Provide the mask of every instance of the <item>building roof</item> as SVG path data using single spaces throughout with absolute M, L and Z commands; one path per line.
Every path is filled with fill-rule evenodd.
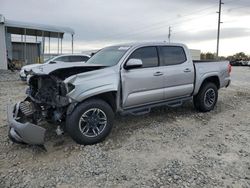
M 62 27 L 49 25 L 34 23 L 25 22 L 15 21 L 6 19 L 5 18 L 4 23 L 7 28 L 7 32 L 13 34 L 25 34 L 25 28 L 26 30 L 26 35 L 37 36 L 53 37 L 55 38 L 59 37 L 62 38 L 65 32 L 66 33 L 73 35 L 75 34 L 74 30 L 68 27 Z

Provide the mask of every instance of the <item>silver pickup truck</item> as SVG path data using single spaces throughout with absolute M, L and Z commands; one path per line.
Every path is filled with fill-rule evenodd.
M 164 105 L 175 107 L 182 105 L 184 102 L 193 99 L 194 105 L 198 111 L 205 112 L 212 110 L 216 104 L 218 96 L 218 90 L 223 87 L 227 87 L 230 83 L 230 77 L 231 67 L 227 61 L 223 62 L 201 62 L 192 60 L 187 47 L 182 44 L 163 43 L 142 43 L 119 45 L 104 48 L 97 53 L 92 57 L 82 67 L 61 67 L 56 64 L 47 65 L 32 69 L 32 76 L 29 81 L 29 86 L 26 99 L 8 108 L 9 134 L 10 139 L 19 143 L 26 143 L 36 145 L 43 145 L 46 129 L 40 126 L 41 122 L 46 121 L 53 122 L 57 133 L 60 134 L 65 131 L 79 144 L 94 144 L 103 140 L 110 132 L 112 128 L 115 113 L 140 115 L 150 112 L 150 108 Z

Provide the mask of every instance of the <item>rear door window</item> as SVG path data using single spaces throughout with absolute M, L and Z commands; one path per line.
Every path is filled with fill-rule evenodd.
M 179 46 L 161 46 L 159 47 L 160 59 L 161 65 L 165 66 L 170 65 L 175 65 L 184 63 L 187 60 L 185 52 L 183 48 Z
M 130 55 L 129 59 L 138 59 L 142 60 L 143 64 L 143 66 L 141 67 L 145 68 L 150 67 L 154 67 L 158 66 L 158 58 L 157 51 L 156 47 L 143 47 L 141 48 L 140 48 L 136 50 Z

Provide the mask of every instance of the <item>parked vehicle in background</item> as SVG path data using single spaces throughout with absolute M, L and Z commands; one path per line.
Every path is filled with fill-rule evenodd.
M 237 61 L 230 61 L 230 65 L 233 66 L 241 66 L 241 62 Z
M 90 57 L 89 55 L 83 54 L 72 54 L 70 55 L 61 55 L 53 57 L 47 60 L 43 65 L 52 63 L 56 61 L 61 62 L 71 62 L 69 63 L 76 62 L 86 62 Z M 29 71 L 33 68 L 40 66 L 42 64 L 29 64 L 31 65 L 26 65 L 22 67 L 19 74 L 21 79 L 21 80 L 26 81 L 28 74 Z
M 9 107 L 8 112 L 8 119 L 10 127 L 9 136 L 14 142 L 22 142 L 30 144 L 43 144 L 46 129 L 38 125 L 38 123 L 45 120 L 58 125 L 57 130 L 58 135 L 65 130 L 78 144 L 94 144 L 100 142 L 108 136 L 112 128 L 115 113 L 139 115 L 150 112 L 151 108 L 164 105 L 175 107 L 182 105 L 186 101 L 193 100 L 195 108 L 199 111 L 206 112 L 213 110 L 217 102 L 219 88 L 230 86 L 230 78 L 231 66 L 228 61 L 217 62 L 197 61 L 193 61 L 187 47 L 182 44 L 171 44 L 163 42 L 161 43 L 142 43 L 128 44 L 108 47 L 101 50 L 92 57 L 81 67 L 56 68 L 52 63 L 46 66 L 32 69 L 33 75 L 30 79 L 29 84 L 29 88 L 26 92 L 28 96 L 25 100 L 17 103 L 13 108 Z
M 230 61 L 230 64 L 233 66 L 248 66 L 249 65 L 249 61 L 245 61 L 241 60 L 240 61 L 236 60 L 234 61 Z
M 245 61 L 241 60 L 240 62 L 242 66 L 248 66 L 248 61 Z

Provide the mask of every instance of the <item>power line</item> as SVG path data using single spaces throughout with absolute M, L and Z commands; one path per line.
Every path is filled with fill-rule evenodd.
M 205 16 L 214 14 L 214 12 L 212 13 L 213 12 L 205 14 L 202 17 L 200 14 L 198 18 L 191 17 L 193 18 L 187 18 L 179 21 L 173 22 L 166 22 L 159 25 L 154 26 L 152 27 L 148 27 L 143 30 L 140 30 L 132 31 L 129 33 L 128 33 L 121 35 L 113 35 L 113 39 L 115 37 L 117 37 L 132 36 L 141 34 L 156 30 L 162 29 L 168 27 L 169 25 L 173 26 L 175 25 L 179 25 L 183 23 L 183 22 L 188 23 L 186 22 L 192 21 L 196 19 L 200 19 Z
M 200 26 L 195 26 L 197 27 L 192 26 L 192 28 L 188 28 L 187 30 L 187 28 L 185 29 L 179 30 L 175 32 L 170 33 L 173 35 L 174 34 L 178 34 L 184 32 L 188 31 L 186 30 L 191 31 L 197 31 L 195 30 L 200 29 Z M 207 25 L 202 25 L 206 27 L 211 27 L 215 25 L 213 24 L 205 24 Z
M 146 31 L 149 30 L 151 31 L 157 29 L 165 28 L 167 26 L 165 25 L 169 25 L 168 23 L 170 22 L 167 22 L 167 24 L 163 24 L 162 25 L 160 21 L 160 23 L 157 24 L 153 24 L 157 26 L 159 24 L 161 25 L 157 27 L 148 27 L 146 30 Z M 185 22 L 191 20 L 195 19 L 193 18 L 189 19 L 187 19 L 177 22 L 171 24 L 172 26 L 174 25 L 178 25 L 183 23 L 184 20 Z M 140 32 L 137 31 L 137 33 L 131 33 L 127 34 L 127 36 L 129 35 L 133 35 L 138 34 L 145 33 L 144 31 Z M 196 13 L 199 12 L 209 9 L 213 7 L 214 7 L 214 5 L 211 7 L 207 7 L 209 8 L 202 9 L 198 11 L 196 11 Z M 226 4 L 229 4 L 233 2 L 235 2 L 235 0 L 231 0 L 226 2 L 228 3 Z M 242 7 L 238 7 L 237 8 L 233 8 L 233 9 L 244 8 Z M 193 14 L 187 14 L 189 15 L 185 15 L 184 17 L 185 17 Z M 202 18 L 201 17 L 200 14 L 198 19 Z M 243 0 L 239 0 L 237 1 L 241 1 Z M 181 20 L 183 18 L 182 16 Z
M 157 23 L 152 24 L 149 26 L 142 27 L 141 29 L 133 30 L 129 32 L 111 35 L 109 36 L 113 38 L 114 38 L 118 37 L 131 36 L 140 36 L 140 34 L 150 32 L 156 30 L 164 29 L 168 26 L 171 25 L 171 30 L 173 25 L 180 25 L 189 21 L 189 20 L 194 21 L 192 20 L 199 19 L 200 19 L 205 16 L 203 16 L 197 15 L 200 17 L 196 18 L 193 18 L 193 16 L 190 20 L 190 15 L 191 16 L 195 15 L 194 12 L 196 13 L 196 14 L 200 12 L 205 11 L 219 5 L 214 5 L 203 9 L 198 10 L 196 11 L 194 10 L 193 9 L 191 14 L 185 14 L 181 16 L 183 17 L 177 18 L 174 19 L 179 20 L 177 19 L 181 20 L 176 22 L 171 22 L 174 18 L 168 20 L 156 22 Z M 218 56 L 219 54 L 219 48 L 220 30 L 220 26 L 221 22 L 220 19 L 222 18 L 218 18 L 218 22 L 217 39 L 217 46 Z M 226 4 L 234 3 L 237 1 L 233 0 L 230 0 L 226 1 Z M 219 17 L 221 17 L 221 5 L 223 4 L 220 0 Z M 170 33 L 170 37 L 171 39 L 172 35 L 176 33 L 177 32 L 171 33 L 173 32 L 168 32 Z M 234 8 L 232 9 L 237 9 L 241 7 L 236 7 L 238 8 Z M 236 2 L 241 1 L 243 0 L 239 0 Z M 188 17 L 187 19 L 182 19 L 185 18 Z M 209 15 L 211 14 L 206 14 Z M 179 32 L 181 31 L 176 31 Z
M 238 5 L 250 5 L 245 3 L 249 3 L 249 0 L 246 1 L 242 0 L 236 0 L 226 1 L 224 0 L 225 4 L 228 4 L 226 5 L 231 4 L 235 4 L 236 3 Z
M 141 34 L 139 33 L 144 33 L 144 31 L 160 28 L 164 27 L 169 26 L 170 22 L 174 19 L 181 19 L 194 15 L 194 11 L 193 9 L 191 14 L 189 13 L 190 14 L 185 14 L 178 18 L 174 18 L 162 21 L 157 22 L 148 26 L 143 27 L 138 30 L 134 31 L 130 31 L 130 33 L 129 34 L 125 33 L 116 34 L 107 36 L 105 37 L 113 37 L 111 38 L 117 37 L 121 37 L 130 35 L 134 35 L 133 32 L 136 34 L 136 33 Z M 214 5 L 201 9 L 196 10 L 195 13 L 198 13 L 206 11 L 217 6 L 218 5 Z M 187 20 L 191 20 L 189 19 L 191 18 L 187 19 Z M 186 21 L 185 19 L 184 21 Z M 174 23 L 176 23 L 175 21 Z M 173 25 L 172 23 L 171 25 Z
M 110 38 L 112 35 L 113 39 L 115 37 L 120 37 L 138 35 L 144 33 L 148 31 L 157 30 L 164 28 L 166 28 L 166 26 L 169 26 L 170 20 L 167 20 L 167 22 L 165 21 L 158 22 L 147 27 L 143 27 L 145 28 L 144 30 L 140 30 L 130 31 L 130 33 L 122 33 L 120 34 L 110 35 Z M 178 25 L 183 23 L 184 20 L 185 22 L 187 21 L 195 19 L 193 18 L 189 19 L 186 19 L 178 22 L 172 23 L 171 22 L 172 27 L 174 25 Z M 218 5 L 213 5 L 213 6 L 202 9 L 195 11 L 196 13 L 201 12 L 212 8 Z M 191 14 L 186 14 L 180 18 L 175 18 L 178 19 L 182 19 L 188 16 L 193 15 L 193 13 Z M 231 1 L 227 1 L 227 5 L 228 4 L 236 1 L 234 0 L 229 0 Z M 201 18 L 200 14 L 198 19 Z M 237 1 L 241 1 L 243 0 L 239 0 Z
M 246 6 L 241 6 L 233 8 L 226 9 L 229 11 L 235 10 L 238 9 L 246 8 L 250 7 L 250 5 L 244 5 Z

